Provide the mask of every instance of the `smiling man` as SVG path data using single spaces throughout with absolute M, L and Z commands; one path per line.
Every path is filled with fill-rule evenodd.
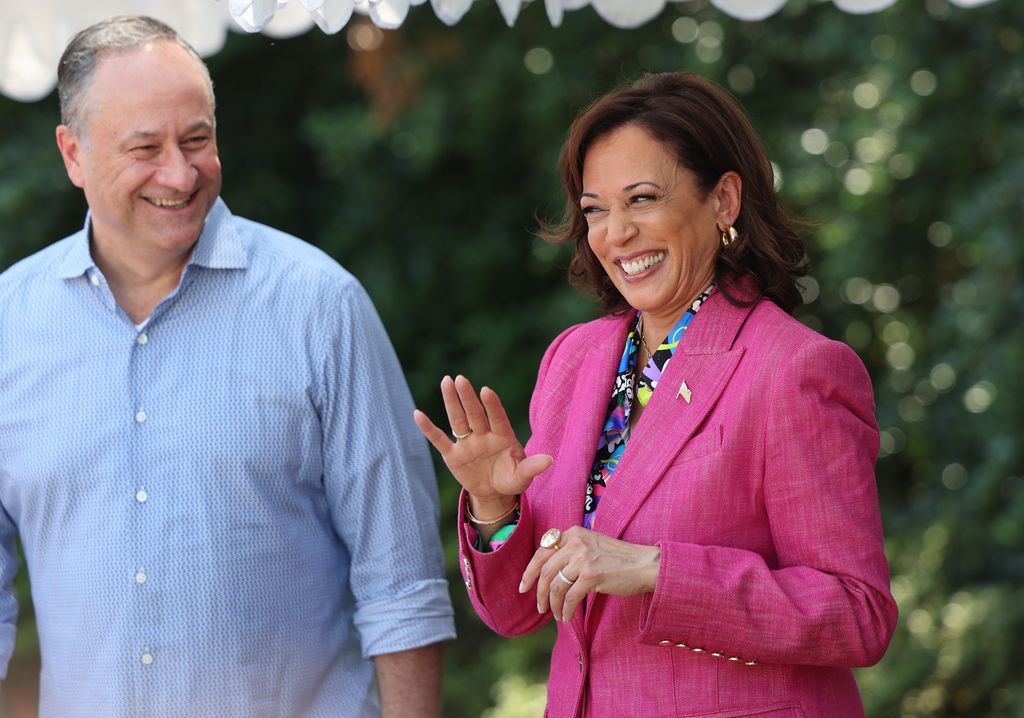
M 232 215 L 222 199 L 212 84 L 201 58 L 170 28 L 147 17 L 122 17 L 91 26 L 73 38 L 60 62 L 59 85 L 63 122 L 55 134 L 70 180 L 85 193 L 89 209 L 84 228 L 0 274 L 0 670 L 5 670 L 14 645 L 16 540 L 20 535 L 32 582 L 42 657 L 40 716 L 67 718 L 258 718 L 332 716 L 431 716 L 439 712 L 440 642 L 455 636 L 437 529 L 436 484 L 425 444 L 411 423 L 412 403 L 392 348 L 368 297 L 356 280 L 323 253 L 293 237 Z M 399 514 L 421 517 L 422 521 L 394 521 Z

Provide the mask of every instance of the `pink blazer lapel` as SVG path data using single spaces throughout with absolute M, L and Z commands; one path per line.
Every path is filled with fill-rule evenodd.
M 620 536 L 654 487 L 718 400 L 744 352 L 743 348 L 731 349 L 732 343 L 751 308 L 733 306 L 719 293 L 715 293 L 702 308 L 681 341 L 679 349 L 670 361 L 625 450 L 616 471 L 601 501 L 595 525 L 596 530 L 616 538 Z M 691 394 L 689 403 L 680 392 L 683 381 Z
M 553 526 L 563 529 L 582 523 L 584 501 L 588 474 L 594 460 L 599 434 L 606 418 L 608 403 L 625 340 L 632 318 L 632 313 L 619 321 L 610 321 L 607 335 L 592 345 L 578 369 L 579 373 L 572 396 L 566 398 L 571 404 L 559 455 L 555 457 L 556 476 L 552 477 L 555 483 L 564 494 L 553 517 Z

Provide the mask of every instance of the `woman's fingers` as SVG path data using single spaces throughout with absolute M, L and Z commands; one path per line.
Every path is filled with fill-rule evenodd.
M 417 427 L 425 437 L 443 457 L 452 448 L 453 444 L 448 434 L 436 426 L 425 413 L 417 409 L 413 415 L 414 421 Z
M 575 526 L 561 533 L 558 550 L 539 548 L 528 565 L 520 585 L 520 592 L 524 592 L 536 585 L 538 612 L 543 613 L 549 609 L 557 620 L 570 621 L 588 593 L 604 593 L 622 596 L 628 596 L 655 591 L 660 565 L 660 547 L 625 542 Z
M 519 593 L 524 593 L 532 587 L 540 572 L 540 570 L 549 554 L 553 553 L 552 549 L 537 548 L 533 557 L 524 571 L 519 588 Z
M 505 436 L 514 437 L 514 431 L 503 405 L 497 393 L 488 387 L 483 387 L 480 392 L 480 396 L 483 406 L 486 411 L 488 421 L 492 431 Z
M 470 430 L 470 425 L 460 397 L 457 391 L 455 382 L 451 377 L 446 375 L 442 380 L 440 385 L 443 401 L 453 435 L 459 436 L 467 434 Z
M 471 383 L 466 377 L 459 375 L 454 379 L 454 386 L 468 422 L 469 429 L 476 433 L 485 433 L 491 429 L 484 408 Z
M 568 622 L 572 620 L 577 609 L 589 591 L 581 576 L 573 576 L 570 569 L 563 569 L 563 574 L 574 581 L 574 585 L 566 587 L 567 589 L 563 596 L 561 608 L 561 620 Z
M 517 483 L 521 485 L 523 489 L 530 484 L 535 477 L 549 467 L 552 463 L 553 459 L 550 455 L 544 454 L 536 454 L 524 458 L 517 464 L 514 477 Z

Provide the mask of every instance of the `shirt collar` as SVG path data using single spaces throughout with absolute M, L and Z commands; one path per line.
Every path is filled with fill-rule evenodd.
M 218 198 L 207 216 L 204 228 L 194 249 L 189 264 L 196 265 L 212 269 L 245 269 L 248 265 L 248 253 L 236 229 L 236 223 L 232 222 L 232 214 L 222 199 Z
M 89 248 L 89 230 L 91 213 L 87 212 L 83 228 L 72 237 L 68 251 L 56 269 L 56 273 L 59 278 L 66 279 L 77 277 L 82 275 L 94 265 Z
M 236 230 L 235 224 L 231 222 L 232 214 L 222 199 L 218 198 L 208 214 L 201 234 L 194 248 L 189 264 L 214 269 L 245 269 L 248 265 L 248 253 Z M 89 239 L 91 220 L 91 212 L 87 212 L 83 228 L 71 238 L 69 250 L 57 268 L 56 273 L 59 278 L 74 278 L 82 275 L 95 266 L 89 247 Z

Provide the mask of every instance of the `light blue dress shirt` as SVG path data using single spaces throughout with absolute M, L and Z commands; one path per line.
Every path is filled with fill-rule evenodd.
M 17 607 L 10 587 L 17 568 L 15 541 L 20 533 L 29 570 L 42 651 L 41 716 L 49 718 L 267 718 L 373 716 L 380 710 L 371 657 L 450 639 L 455 634 L 439 539 L 436 483 L 426 445 L 411 421 L 413 405 L 391 345 L 367 294 L 354 278 L 321 251 L 288 235 L 234 216 L 217 201 L 176 291 L 159 304 L 141 331 L 119 307 L 90 255 L 87 228 L 20 262 L 0 276 L 0 668 L 5 670 L 13 648 Z

